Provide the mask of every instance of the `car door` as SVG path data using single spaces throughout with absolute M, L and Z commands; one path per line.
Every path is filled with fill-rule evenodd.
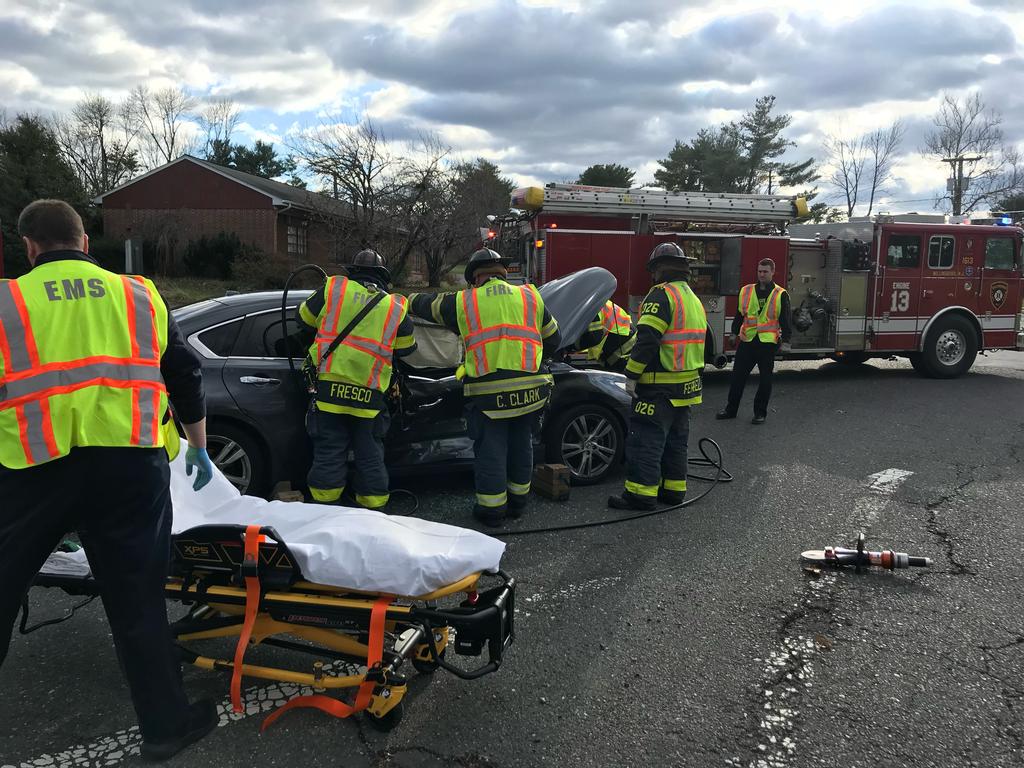
M 305 415 L 309 400 L 300 371 L 304 351 L 293 349 L 295 371 L 293 372 L 285 355 L 280 309 L 276 308 L 246 314 L 230 356 L 225 361 L 222 373 L 224 384 L 239 409 L 257 428 L 271 453 L 274 463 L 287 473 L 296 466 L 307 465 L 310 453 L 305 428 Z M 293 318 L 294 308 L 288 308 L 287 335 L 295 334 L 299 326 Z

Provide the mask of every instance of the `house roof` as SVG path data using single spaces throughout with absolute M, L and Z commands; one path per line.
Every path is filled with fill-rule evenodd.
M 184 162 L 190 162 L 267 196 L 271 198 L 273 206 L 289 205 L 311 211 L 328 212 L 341 216 L 347 215 L 347 208 L 343 203 L 333 198 L 304 189 L 216 164 L 188 155 L 184 155 L 174 160 L 144 173 L 95 198 L 93 202 L 102 206 L 103 199 L 173 165 Z

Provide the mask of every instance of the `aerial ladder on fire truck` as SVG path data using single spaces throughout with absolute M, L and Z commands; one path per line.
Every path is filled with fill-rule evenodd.
M 511 197 L 512 208 L 533 214 L 541 211 L 551 214 L 603 215 L 630 215 L 638 218 L 641 227 L 644 221 L 678 221 L 782 225 L 808 214 L 806 198 L 790 196 L 682 191 L 678 192 L 648 188 L 622 188 L 553 183 L 543 187 L 526 187 L 515 190 Z

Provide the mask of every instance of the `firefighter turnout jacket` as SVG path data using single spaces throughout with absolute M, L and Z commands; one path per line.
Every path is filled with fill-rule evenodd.
M 372 419 L 385 407 L 384 394 L 390 386 L 395 355 L 401 356 L 411 353 L 416 347 L 413 323 L 408 314 L 408 300 L 399 294 L 385 294 L 324 360 L 327 350 L 338 335 L 366 305 L 383 291 L 370 280 L 363 281 L 343 276 L 331 276 L 321 288 L 300 305 L 297 316 L 303 324 L 316 331 L 316 337 L 309 349 L 309 359 L 318 370 L 317 407 L 324 411 Z
M 611 366 L 628 357 L 635 343 L 636 337 L 636 330 L 628 313 L 621 307 L 608 300 L 576 344 L 576 348 L 587 353 L 588 359 L 599 362 L 604 365 Z
M 762 288 L 759 283 L 744 285 L 739 291 L 737 312 L 733 320 L 732 333 L 738 337 L 741 342 L 751 342 L 755 337 L 762 343 L 777 344 L 781 342 L 788 342 L 791 334 L 791 307 L 788 292 L 773 282 Z
M 114 274 L 100 267 L 91 257 L 80 251 L 54 251 L 40 255 L 31 271 L 15 280 L 0 280 L 0 465 L 17 470 L 61 458 L 77 447 L 166 447 L 175 453 L 179 443 L 168 410 L 169 390 L 179 417 L 186 423 L 198 422 L 206 415 L 198 360 L 188 349 L 155 286 L 147 278 Z
M 510 418 L 534 412 L 544 407 L 552 384 L 551 375 L 540 372 L 542 357 L 553 355 L 561 343 L 557 323 L 547 310 L 538 290 L 532 285 L 511 285 L 496 275 L 479 287 L 443 294 L 414 294 L 409 298 L 413 315 L 445 326 L 459 334 L 465 345 L 465 361 L 461 370 L 464 380 L 464 396 L 472 401 L 490 418 Z
M 702 386 L 700 372 L 705 366 L 704 355 L 707 327 L 706 315 L 703 306 L 685 280 L 656 284 L 643 300 L 637 325 L 637 337 L 624 374 L 638 382 L 638 397 L 651 398 L 661 395 L 668 397 L 673 406 L 686 406 L 699 404 L 702 400 Z

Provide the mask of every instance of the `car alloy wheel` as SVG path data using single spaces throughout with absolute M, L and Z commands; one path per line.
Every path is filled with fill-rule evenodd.
M 588 412 L 580 415 L 570 421 L 561 432 L 561 455 L 562 461 L 576 477 L 585 480 L 603 476 L 615 460 L 618 452 L 618 433 L 607 416 L 594 412 Z
M 238 489 L 241 494 L 245 494 L 251 485 L 253 478 L 253 461 L 244 448 L 236 441 L 224 436 L 212 434 L 207 436 L 207 447 L 211 460 L 226 478 Z

